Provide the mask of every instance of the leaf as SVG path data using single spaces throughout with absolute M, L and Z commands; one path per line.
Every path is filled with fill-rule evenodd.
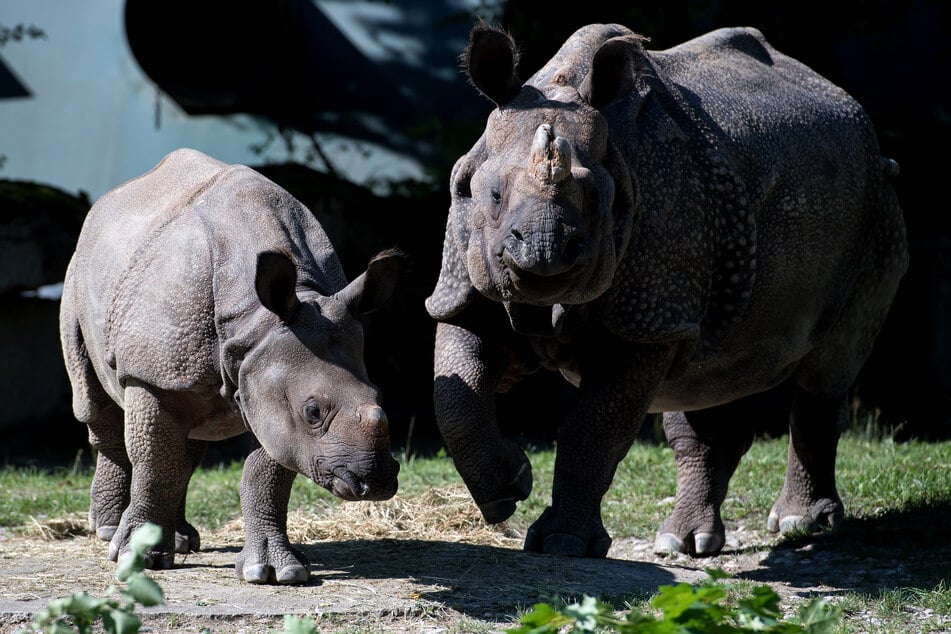
M 749 608 L 759 614 L 766 614 L 774 617 L 781 616 L 781 612 L 779 607 L 780 597 L 773 589 L 768 586 L 762 585 L 753 588 L 753 597 L 739 601 L 741 605 L 749 606 Z
M 105 599 L 94 597 L 83 591 L 75 593 L 67 597 L 53 600 L 48 603 L 48 615 L 53 616 L 70 616 L 76 630 L 81 634 L 92 631 L 92 626 L 103 612 L 108 611 L 112 605 L 110 601 Z
M 131 550 L 141 556 L 145 554 L 150 549 L 160 543 L 162 539 L 162 528 L 154 523 L 146 522 L 135 529 L 130 536 L 129 542 L 129 546 Z
M 699 586 L 692 586 L 685 583 L 681 583 L 675 586 L 663 586 L 659 587 L 660 593 L 651 600 L 651 606 L 662 610 L 664 620 L 674 622 L 684 626 L 695 627 L 721 623 L 726 613 L 726 609 L 721 606 L 720 602 L 726 595 L 726 591 L 721 587 L 710 584 L 706 584 Z
M 710 567 L 704 569 L 704 571 L 710 578 L 710 580 L 715 582 L 720 580 L 732 578 L 733 575 L 719 568 L 708 568 Z
M 146 607 L 163 604 L 165 601 L 164 594 L 158 583 L 150 577 L 140 572 L 131 575 L 128 580 L 128 591 L 135 601 Z
M 119 556 L 116 572 L 116 577 L 119 581 L 124 582 L 133 574 L 144 570 L 144 557 L 140 554 L 131 551 L 127 551 Z
M 651 601 L 652 607 L 662 610 L 665 619 L 669 620 L 675 618 L 693 605 L 696 599 L 694 588 L 683 582 L 674 586 L 670 585 L 663 585 L 658 588 L 659 592 Z
M 837 607 L 832 605 L 823 597 L 817 597 L 800 608 L 798 613 L 799 621 L 805 631 L 809 634 L 831 634 L 842 619 L 842 611 Z
M 618 627 L 618 631 L 622 634 L 672 634 L 685 631 L 680 626 L 670 621 L 662 620 L 657 620 L 651 617 L 641 614 L 632 612 L 628 617 L 628 622 L 622 622 Z
M 48 627 L 42 631 L 46 634 L 75 634 L 74 630 L 66 624 L 58 620 L 51 623 Z
M 103 615 L 103 627 L 110 634 L 137 634 L 142 624 L 141 619 L 133 613 L 127 612 L 120 609 L 117 609 Z
M 284 628 L 282 634 L 317 634 L 317 630 L 314 621 L 308 617 L 302 617 L 288 614 L 284 616 Z
M 538 603 L 533 606 L 533 610 L 522 615 L 519 620 L 520 626 L 506 630 L 507 634 L 556 634 L 562 625 L 568 624 L 570 620 L 559 612 L 551 605 L 547 603 Z
M 594 597 L 585 595 L 580 603 L 575 603 L 565 606 L 563 613 L 567 616 L 575 620 L 575 630 L 585 632 L 594 632 L 599 622 L 599 617 L 602 613 L 602 608 Z

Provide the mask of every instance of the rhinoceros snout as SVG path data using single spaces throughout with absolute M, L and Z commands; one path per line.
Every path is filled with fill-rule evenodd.
M 341 468 L 334 471 L 332 483 L 330 487 L 331 492 L 339 498 L 350 501 L 376 501 L 389 499 L 395 494 L 398 488 L 398 474 L 401 466 L 391 455 L 379 456 L 379 459 L 368 472 L 362 468 Z
M 513 228 L 504 241 L 502 257 L 505 264 L 516 273 L 524 273 L 544 277 L 551 277 L 568 273 L 578 265 L 586 248 L 585 242 L 578 232 L 574 230 L 566 231 L 564 236 L 557 239 L 547 236 L 532 235 L 527 238 L 517 229 Z

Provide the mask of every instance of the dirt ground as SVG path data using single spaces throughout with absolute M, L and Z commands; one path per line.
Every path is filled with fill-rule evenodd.
M 587 594 L 622 603 L 624 598 L 652 596 L 660 585 L 702 580 L 705 567 L 719 567 L 739 578 L 771 585 L 791 609 L 799 599 L 819 594 L 834 598 L 848 591 L 868 594 L 899 587 L 933 588 L 935 580 L 951 573 L 951 547 L 947 539 L 947 513 L 887 517 L 875 522 L 854 522 L 838 532 L 798 543 L 782 542 L 768 533 L 739 526 L 728 527 L 728 543 L 722 555 L 705 559 L 655 556 L 647 539 L 618 538 L 604 561 L 523 554 L 520 536 L 504 525 L 486 528 L 462 488 L 436 491 L 437 500 L 405 502 L 336 505 L 319 517 L 291 516 L 291 539 L 312 560 L 309 583 L 296 587 L 256 586 L 237 581 L 233 565 L 242 542 L 240 520 L 203 537 L 203 550 L 178 560 L 175 569 L 151 573 L 165 591 L 167 604 L 140 611 L 150 632 L 265 632 L 282 629 L 282 614 L 301 614 L 313 616 L 321 632 L 445 632 L 502 631 L 513 624 L 519 609 L 555 595 L 566 597 Z M 114 565 L 107 557 L 108 545 L 87 534 L 81 517 L 40 524 L 28 530 L 0 532 L 0 633 L 24 628 L 49 600 L 83 590 L 102 596 L 114 580 Z M 951 631 L 951 617 L 923 613 L 920 618 L 943 618 Z

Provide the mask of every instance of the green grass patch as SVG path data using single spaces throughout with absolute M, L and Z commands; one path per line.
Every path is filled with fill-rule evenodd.
M 846 507 L 846 522 L 834 541 L 825 546 L 839 555 L 873 563 L 903 560 L 904 555 L 926 549 L 937 556 L 909 579 L 862 579 L 864 591 L 847 591 L 834 599 L 845 615 L 838 632 L 951 632 L 951 567 L 938 554 L 947 552 L 948 526 L 951 521 L 951 442 L 896 442 L 857 431 L 845 434 L 839 445 L 837 468 L 839 490 Z M 663 444 L 637 443 L 622 462 L 601 508 L 606 529 L 616 539 L 632 536 L 649 540 L 672 508 L 676 474 L 672 451 Z M 0 527 L 17 527 L 88 510 L 92 470 L 78 466 L 45 469 L 0 466 Z M 727 525 L 763 529 L 770 508 L 781 488 L 785 474 L 787 440 L 781 438 L 758 440 L 740 462 L 721 512 Z M 189 488 L 188 517 L 201 530 L 213 530 L 241 515 L 239 496 L 242 461 L 198 469 Z M 397 454 L 401 465 L 400 496 L 412 497 L 434 488 L 462 482 L 449 457 L 442 453 L 432 456 Z M 550 449 L 529 449 L 535 483 L 531 497 L 521 504 L 509 524 L 524 531 L 550 502 L 555 452 Z M 318 510 L 338 502 L 329 492 L 300 476 L 293 486 L 289 508 Z M 628 609 L 648 610 L 650 597 L 627 597 Z M 733 579 L 729 591 L 748 593 L 755 585 L 748 580 Z M 878 593 L 866 591 L 880 586 Z M 828 571 L 816 570 L 817 577 Z
M 889 590 L 884 590 L 874 595 L 847 593 L 838 602 L 850 625 L 850 631 L 862 631 L 872 633 L 914 633 L 947 632 L 951 631 L 951 581 L 942 580 L 935 587 L 928 589 L 902 587 Z
M 87 512 L 89 507 L 89 489 L 93 473 L 84 470 L 63 468 L 43 469 L 32 467 L 0 467 L 0 526 L 13 527 L 26 525 L 35 520 L 61 517 L 76 512 Z
M 887 439 L 868 439 L 859 434 L 845 434 L 840 442 L 837 464 L 838 484 L 850 518 L 880 518 L 891 513 L 920 512 L 951 505 L 951 443 L 893 442 Z M 607 529 L 615 536 L 650 537 L 672 508 L 676 475 L 672 451 L 664 445 L 636 443 L 620 465 L 601 509 Z M 2 467 L 0 471 L 0 526 L 22 526 L 36 519 L 88 511 L 92 471 L 88 468 L 68 468 Z M 770 507 L 781 489 L 785 472 L 786 438 L 758 440 L 740 462 L 721 512 L 725 520 L 763 525 Z M 197 469 L 189 489 L 188 507 L 190 520 L 200 527 L 214 529 L 240 515 L 239 491 L 242 461 Z M 403 454 L 396 457 L 401 461 L 400 495 L 411 496 L 435 487 L 461 482 L 450 458 L 442 454 L 430 457 Z M 535 483 L 532 494 L 520 507 L 511 521 L 516 528 L 526 528 L 549 503 L 555 454 L 552 449 L 529 449 Z M 292 489 L 291 508 L 321 507 L 336 500 L 328 491 L 299 476 Z

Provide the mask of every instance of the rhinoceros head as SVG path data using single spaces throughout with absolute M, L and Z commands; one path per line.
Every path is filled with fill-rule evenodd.
M 498 106 L 489 116 L 485 132 L 473 149 L 457 161 L 451 176 L 452 199 L 440 278 L 427 304 L 430 314 L 440 320 L 458 312 L 478 293 L 493 300 L 537 305 L 578 304 L 593 300 L 610 287 L 619 259 L 629 240 L 636 201 L 629 171 L 609 135 L 608 122 L 599 109 L 633 86 L 633 41 L 611 40 L 580 66 L 587 71 L 573 82 L 568 75 L 578 76 L 578 69 L 567 68 L 566 75 L 550 78 L 543 90 L 531 84 L 521 85 L 516 74 L 516 48 L 509 35 L 481 24 L 473 30 L 463 61 L 472 83 Z
M 288 256 L 268 251 L 257 256 L 256 293 L 264 310 L 258 309 L 245 345 L 241 348 L 235 397 L 247 425 L 270 456 L 285 467 L 305 475 L 345 500 L 377 500 L 390 498 L 396 491 L 399 466 L 390 453 L 388 420 L 380 404 L 380 393 L 369 381 L 363 358 L 364 331 L 358 317 L 380 306 L 393 293 L 403 257 L 399 253 L 385 252 L 372 259 L 367 270 L 339 292 L 327 296 L 313 290 L 297 291 L 297 268 Z

